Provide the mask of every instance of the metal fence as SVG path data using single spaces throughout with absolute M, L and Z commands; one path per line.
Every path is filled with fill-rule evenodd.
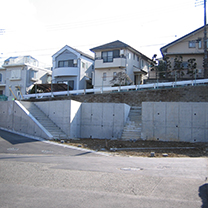
M 208 79 L 199 79 L 197 80 L 178 81 L 172 82 L 156 83 L 137 85 L 122 86 L 112 87 L 102 87 L 94 89 L 84 89 L 78 90 L 64 91 L 56 92 L 40 93 L 24 95 L 23 96 L 24 99 L 35 98 L 42 98 L 47 97 L 62 96 L 83 94 L 94 93 L 99 94 L 97 93 L 112 92 L 117 92 L 133 90 L 153 89 L 164 88 L 172 88 L 182 86 L 193 86 L 201 84 L 208 84 Z

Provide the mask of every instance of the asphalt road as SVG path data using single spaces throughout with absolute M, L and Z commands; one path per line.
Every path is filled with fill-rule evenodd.
M 87 150 L 81 150 L 69 148 L 63 145 L 55 145 L 49 142 L 43 142 L 20 136 L 0 130 L 0 208 L 7 208 L 13 207 L 20 208 L 33 207 L 37 208 L 46 207 L 70 207 L 75 208 L 79 207 L 90 208 L 115 207 L 136 208 L 140 207 L 155 208 L 198 208 L 203 208 L 208 207 L 208 158 L 144 158 L 115 156 L 98 154 Z

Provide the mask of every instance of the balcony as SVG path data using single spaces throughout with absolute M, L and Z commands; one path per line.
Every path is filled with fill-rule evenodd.
M 78 76 L 79 72 L 79 68 L 77 67 L 62 67 L 58 68 L 55 68 L 53 71 L 53 76 L 55 77 L 70 76 Z
M 103 59 L 96 59 L 95 62 L 95 68 L 97 69 L 101 68 L 99 69 L 108 68 L 125 68 L 126 66 L 126 58 L 124 57 L 120 57 L 118 58 L 113 58 L 113 61 L 111 62 L 103 62 Z

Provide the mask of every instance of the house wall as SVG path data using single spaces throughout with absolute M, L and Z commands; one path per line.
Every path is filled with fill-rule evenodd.
M 199 73 L 197 73 L 197 77 L 199 78 L 203 78 L 204 74 L 203 63 L 204 54 L 204 50 L 203 45 L 204 45 L 203 40 L 204 34 L 203 30 L 196 32 L 186 38 L 185 38 L 181 40 L 175 44 L 172 45 L 167 48 L 167 51 L 163 51 L 163 54 L 170 58 L 171 64 L 171 70 L 175 69 L 174 68 L 174 60 L 176 56 L 176 55 L 180 55 L 183 57 L 183 61 L 188 61 L 188 59 L 193 58 L 195 58 L 196 59 L 197 67 Z M 195 41 L 195 48 L 190 48 L 189 45 L 189 41 Z M 183 77 L 184 78 L 190 78 L 190 75 L 186 75 L 187 70 L 184 70 L 185 74 Z M 202 46 L 203 47 L 199 48 L 199 44 L 197 40 L 198 40 L 201 39 Z
M 199 38 L 201 38 L 202 40 L 202 44 L 203 46 L 203 36 L 204 38 L 203 30 L 199 31 L 201 32 L 197 32 L 193 34 L 185 39 L 183 39 L 178 43 L 173 45 L 168 48 L 167 53 L 174 53 L 176 54 L 185 53 L 183 54 L 188 53 L 199 53 L 201 52 L 202 54 L 204 49 L 202 47 L 201 50 L 198 46 L 198 43 L 196 43 L 196 47 L 194 48 L 189 48 L 189 41 L 196 40 Z
M 97 69 L 96 62 L 95 60 L 95 71 L 94 84 L 94 88 L 98 88 L 103 86 L 106 87 L 112 86 L 111 82 L 109 81 L 113 79 L 113 72 L 117 72 L 117 73 L 125 70 L 125 71 L 132 81 L 134 82 L 134 76 L 135 74 L 133 70 L 134 66 L 138 68 L 147 72 L 149 71 L 149 64 L 139 55 L 131 50 L 125 49 L 120 48 L 119 50 L 123 50 L 124 52 L 124 54 L 123 54 L 125 58 L 122 58 L 122 65 L 120 62 L 120 66 L 114 59 L 114 63 L 110 62 L 111 63 L 102 63 L 102 67 L 101 68 L 101 64 L 99 61 L 99 66 Z M 96 51 L 96 55 L 95 55 L 98 60 L 102 59 L 101 58 L 102 51 Z M 106 81 L 102 81 L 103 73 L 106 73 L 107 79 L 106 77 Z M 143 79 L 147 78 L 148 77 L 142 76 Z M 137 58 L 137 57 L 139 57 L 139 62 Z M 125 62 L 124 66 L 123 63 L 123 62 Z
M 75 56 L 77 55 L 73 53 L 68 50 L 63 51 L 60 55 L 58 55 L 55 59 L 55 67 L 53 68 L 58 68 L 58 62 L 61 61 L 73 59 L 77 59 L 79 57 Z
M 55 82 L 63 82 L 74 81 L 74 90 L 83 89 L 87 88 L 86 87 L 86 76 L 90 78 L 91 78 L 92 68 L 93 63 L 94 65 L 94 61 L 84 56 L 83 56 L 73 49 L 72 50 L 69 46 L 68 49 L 67 48 L 61 53 L 53 56 L 53 70 L 52 81 Z M 75 67 L 58 67 L 58 63 L 59 61 L 63 61 L 65 60 L 77 60 L 77 66 Z M 84 68 L 83 66 L 82 62 L 83 64 L 84 62 Z
M 90 60 L 89 59 L 84 57 L 84 56 L 81 57 L 80 66 L 80 72 L 79 89 L 86 89 L 86 77 L 91 78 L 92 78 L 92 74 L 94 61 Z M 82 62 L 83 64 L 84 62 L 84 68 L 83 66 Z
M 9 87 L 11 88 L 15 96 L 19 99 L 21 98 L 21 94 L 17 92 L 19 92 L 19 91 L 16 86 L 20 86 L 21 92 L 23 95 L 27 94 L 32 87 L 35 82 L 38 83 L 47 83 L 48 74 L 50 71 L 35 66 L 29 65 L 21 65 L 23 66 L 13 65 L 15 66 L 10 66 L 6 67 L 3 79 L 6 85 L 5 88 L 5 95 L 8 96 L 8 100 L 12 100 L 14 97 L 12 93 L 10 91 Z M 20 75 L 18 78 L 12 79 L 12 71 L 20 71 Z M 36 73 L 36 77 L 32 77 L 31 71 L 33 71 Z M 0 72 L 1 74 L 1 69 Z
M 142 139 L 149 140 L 175 141 L 192 142 L 208 142 L 208 102 L 201 103 L 189 102 L 142 102 Z

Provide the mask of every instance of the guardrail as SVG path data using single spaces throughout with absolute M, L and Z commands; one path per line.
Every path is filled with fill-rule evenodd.
M 157 83 L 138 85 L 121 86 L 115 87 L 102 87 L 94 89 L 84 89 L 78 90 L 64 91 L 54 92 L 44 93 L 40 93 L 24 95 L 23 96 L 24 99 L 35 98 L 53 97 L 56 96 L 65 96 L 82 94 L 95 93 L 112 92 L 116 92 L 133 90 L 152 89 L 164 88 L 169 87 L 186 86 L 190 85 L 192 86 L 200 84 L 208 84 L 208 79 L 199 79 L 197 80 L 191 80 L 183 81 L 171 82 Z

